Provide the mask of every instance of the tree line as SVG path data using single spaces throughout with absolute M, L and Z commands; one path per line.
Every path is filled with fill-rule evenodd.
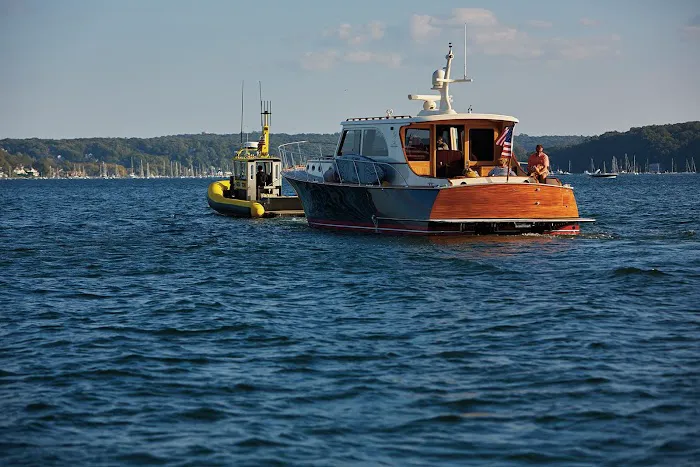
M 0 139 L 0 170 L 10 174 L 11 167 L 23 166 L 36 168 L 44 176 L 54 169 L 71 170 L 78 164 L 90 176 L 99 176 L 101 163 L 110 164 L 123 173 L 148 163 L 156 175 L 176 163 L 183 167 L 193 167 L 201 169 L 230 167 L 231 157 L 240 146 L 241 136 L 236 134 L 219 135 L 203 133 L 146 138 Z M 516 135 L 514 141 L 514 153 L 519 160 L 525 160 L 538 144 L 542 144 L 549 155 L 552 167 L 568 168 L 570 160 L 572 171 L 581 172 L 589 167 L 591 158 L 597 168 L 614 156 L 620 161 L 626 153 L 629 159 L 636 158 L 637 164 L 660 163 L 665 168 L 670 168 L 671 160 L 682 167 L 685 159 L 697 156 L 700 162 L 700 121 L 682 123 L 631 128 L 628 132 L 609 132 L 596 136 L 532 136 L 525 134 Z M 315 154 L 331 155 L 335 149 L 340 134 L 294 134 L 277 133 L 269 135 L 271 152 L 275 153 L 279 145 L 304 139 L 319 147 Z M 258 141 L 260 132 L 247 135 L 249 141 Z

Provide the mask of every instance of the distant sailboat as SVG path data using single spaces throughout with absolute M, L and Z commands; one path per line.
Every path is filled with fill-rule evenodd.
M 606 166 L 604 161 L 603 164 L 603 168 L 602 173 L 600 169 L 595 170 L 594 172 L 589 174 L 591 177 L 600 178 L 615 178 L 617 177 L 617 173 L 608 173 L 606 170 Z M 591 160 L 592 168 L 594 168 L 592 158 Z M 613 156 L 613 160 L 615 163 L 615 159 Z

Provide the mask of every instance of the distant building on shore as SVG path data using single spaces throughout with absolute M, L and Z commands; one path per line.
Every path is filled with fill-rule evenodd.
M 12 170 L 12 175 L 15 177 L 26 177 L 24 178 L 33 177 L 38 177 L 40 172 L 32 167 L 28 168 L 22 166 L 18 166 Z

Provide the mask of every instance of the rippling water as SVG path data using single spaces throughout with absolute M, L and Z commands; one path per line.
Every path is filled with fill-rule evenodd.
M 531 464 L 594 465 L 700 464 L 700 217 L 697 212 L 700 177 L 691 175 L 621 176 L 616 180 L 590 179 L 580 175 L 566 178 L 575 187 L 581 215 L 599 219 L 575 239 L 538 236 L 432 239 L 332 233 L 309 229 L 304 219 L 241 220 L 218 216 L 206 204 L 207 180 L 68 180 L 0 181 L 0 464 L 81 465 L 118 464 L 231 465 L 264 464 L 520 465 Z

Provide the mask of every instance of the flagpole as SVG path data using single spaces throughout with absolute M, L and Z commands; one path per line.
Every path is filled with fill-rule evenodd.
M 509 176 L 510 170 L 512 163 L 512 158 L 514 154 L 514 144 L 513 140 L 514 136 L 513 134 L 514 126 L 512 131 L 511 129 L 510 139 L 511 139 L 510 153 L 508 161 L 507 177 L 506 181 L 508 184 L 509 180 Z

